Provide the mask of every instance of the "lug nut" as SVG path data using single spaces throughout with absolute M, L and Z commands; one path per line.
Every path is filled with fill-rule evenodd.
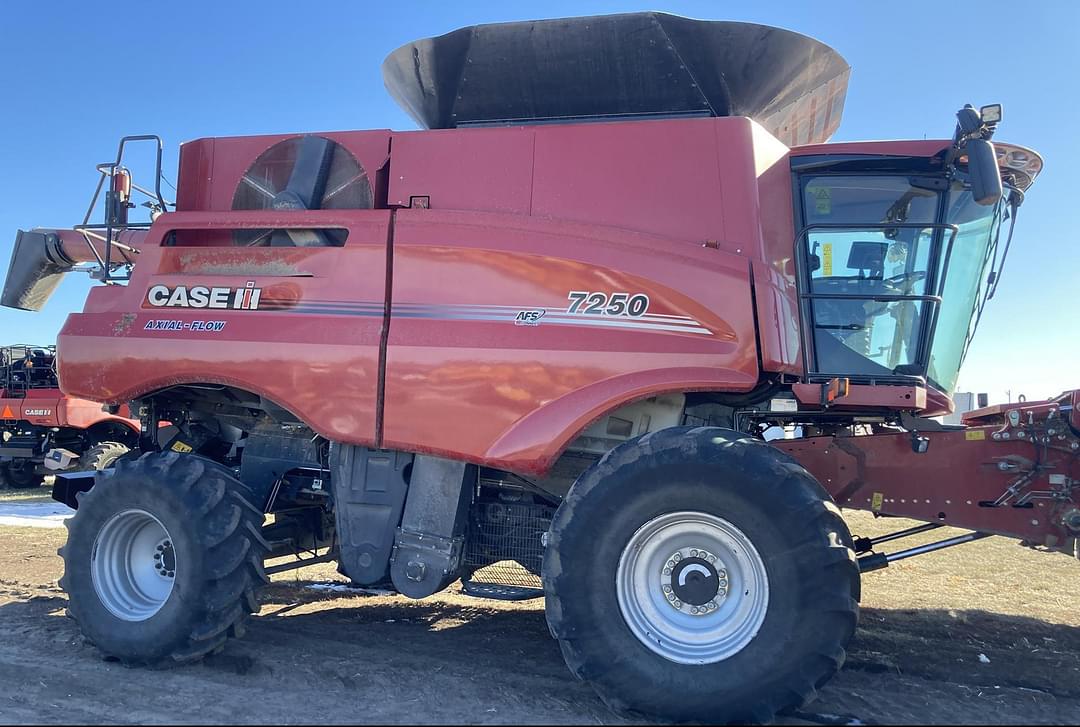
M 711 610 L 715 610 L 717 607 L 717 603 L 716 605 L 715 601 L 710 601 L 707 605 L 708 609 Z
M 671 593 L 672 589 L 671 590 L 671 586 L 666 585 L 662 587 L 665 593 Z
M 406 578 L 411 581 L 416 582 L 421 582 L 424 578 L 426 574 L 426 564 L 420 561 L 411 561 L 406 565 L 405 572 Z
M 673 568 L 675 564 L 675 561 L 673 560 L 669 560 L 666 565 L 667 565 L 668 568 Z
M 669 601 L 670 601 L 674 602 L 676 597 L 673 593 L 668 593 L 667 597 Z
M 670 576 L 672 572 L 672 569 L 668 567 L 669 568 L 664 568 L 663 573 L 663 575 L 668 576 Z
M 675 553 L 672 559 L 673 561 L 677 562 L 681 561 L 682 557 L 683 556 L 679 553 Z
M 700 553 L 695 549 L 694 549 L 690 551 L 690 556 L 693 557 L 697 557 Z

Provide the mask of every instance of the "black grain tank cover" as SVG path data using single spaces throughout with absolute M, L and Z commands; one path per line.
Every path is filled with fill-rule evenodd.
M 749 23 L 694 20 L 662 13 L 638 13 L 478 25 L 404 45 L 387 56 L 382 67 L 385 86 L 396 101 L 424 128 L 453 128 L 462 126 L 693 116 L 750 116 L 787 144 L 824 142 L 839 126 L 850 68 L 838 52 L 818 41 L 792 31 Z

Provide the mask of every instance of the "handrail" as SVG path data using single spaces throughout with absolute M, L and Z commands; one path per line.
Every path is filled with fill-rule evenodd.
M 164 198 L 161 191 L 163 143 L 158 135 L 129 135 L 121 138 L 115 160 L 94 166 L 100 175 L 82 224 L 72 228 L 82 233 L 101 270 L 100 279 L 105 283 L 127 280 L 128 275 L 113 275 L 112 249 L 119 244 L 113 240 L 113 233 L 131 229 L 147 229 L 151 223 L 135 223 L 118 225 L 106 214 L 105 224 L 91 224 L 90 220 L 108 179 L 110 191 L 116 170 L 122 166 L 123 157 L 126 145 L 133 142 L 150 141 L 156 142 L 155 180 L 153 196 L 143 188 L 132 183 L 132 187 L 146 195 L 154 197 L 160 210 L 166 211 L 170 205 Z M 93 241 L 87 230 L 105 230 L 103 237 L 99 237 L 104 245 L 104 256 L 99 252 L 97 246 Z M 127 253 L 137 253 L 137 250 L 117 248 L 124 261 L 116 263 L 117 268 L 122 265 L 130 266 L 134 261 Z

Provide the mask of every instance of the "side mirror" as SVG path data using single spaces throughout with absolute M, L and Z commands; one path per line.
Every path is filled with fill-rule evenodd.
M 983 123 L 989 125 L 994 125 L 998 123 L 1002 120 L 1003 113 L 1001 104 L 994 104 L 981 107 L 979 114 Z
M 1003 188 L 994 148 L 992 143 L 984 139 L 970 139 L 966 144 L 965 149 L 968 159 L 968 167 L 974 201 L 978 204 L 986 206 L 996 204 L 1003 194 Z

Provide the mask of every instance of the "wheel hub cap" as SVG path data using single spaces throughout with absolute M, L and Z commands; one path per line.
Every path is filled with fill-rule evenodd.
M 660 585 L 667 601 L 673 608 L 694 616 L 706 614 L 718 608 L 718 603 L 727 596 L 729 584 L 727 571 L 722 561 L 704 548 L 684 547 L 671 555 L 664 564 L 660 576 Z
M 625 546 L 616 572 L 616 590 L 620 611 L 629 630 L 649 649 L 671 661 L 687 664 L 705 664 L 720 661 L 738 653 L 755 637 L 766 616 L 770 589 L 764 562 L 747 536 L 732 523 L 709 513 L 686 511 L 657 516 L 638 529 Z

